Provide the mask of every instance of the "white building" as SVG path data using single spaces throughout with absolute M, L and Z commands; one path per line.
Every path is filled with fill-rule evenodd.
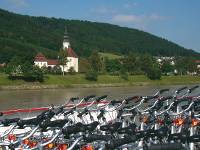
M 172 66 L 176 65 L 175 64 L 174 59 L 176 58 L 172 57 L 167 57 L 161 56 L 163 57 L 155 57 L 155 58 L 160 65 L 161 65 L 163 61 L 169 61 Z
M 73 68 L 75 72 L 78 72 L 78 57 L 77 55 L 71 47 L 70 44 L 68 36 L 67 31 L 65 31 L 63 43 L 63 52 L 64 50 L 67 54 L 67 62 L 65 66 L 64 64 L 64 67 L 60 64 L 58 58 L 57 60 L 53 59 L 47 59 L 42 53 L 38 53 L 35 58 L 34 63 L 37 66 L 41 68 L 43 67 L 52 68 L 59 65 L 62 71 L 67 72 L 68 72 L 70 68 Z

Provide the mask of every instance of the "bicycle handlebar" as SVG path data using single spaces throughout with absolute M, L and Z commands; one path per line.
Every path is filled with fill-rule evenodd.
M 158 100 L 162 102 L 173 98 L 173 96 L 166 96 L 168 97 L 163 97 Z
M 188 92 L 189 93 L 191 93 L 200 86 L 197 86 L 199 85 L 195 86 L 189 89 Z
M 173 150 L 178 150 L 182 149 L 182 147 L 181 143 L 170 143 L 166 144 L 158 144 L 152 145 L 145 150 L 170 150 L 168 149 Z
M 185 109 L 178 113 L 169 113 L 169 115 L 176 116 L 181 114 L 189 110 L 190 110 L 190 109 L 194 103 L 195 102 L 191 102 L 189 106 Z
M 90 99 L 96 97 L 95 95 L 91 95 L 84 98 L 84 99 L 86 102 Z
M 32 119 L 22 120 L 20 119 L 17 123 L 18 126 L 22 128 L 24 125 L 38 125 L 42 120 L 43 119 L 34 118 L 30 118 Z
M 133 97 L 129 97 L 125 99 L 126 103 L 128 103 L 133 100 L 135 100 L 139 98 L 139 96 L 131 96 Z
M 70 101 L 74 102 L 75 100 L 79 100 L 79 97 L 73 97 L 69 99 L 71 100 Z
M 162 89 L 158 92 L 161 94 L 165 93 L 163 92 L 168 92 L 170 90 L 168 89 Z
M 2 122 L 3 125 L 6 126 L 7 126 L 13 123 L 17 123 L 20 119 L 21 118 L 14 118 L 10 119 L 4 119 Z
M 48 120 L 41 122 L 39 126 L 43 129 L 45 129 L 49 127 L 58 127 L 62 128 L 66 123 L 68 123 L 69 120 L 67 119 L 62 119 L 64 120 L 60 120 L 50 121 Z
M 176 94 L 180 94 L 183 90 L 187 89 L 186 85 L 185 87 L 180 88 L 175 91 Z
M 77 117 L 81 118 L 82 116 L 88 112 L 88 109 L 86 107 L 84 110 L 77 115 Z
M 144 102 L 148 102 L 147 101 L 160 97 L 157 95 L 153 95 L 155 96 L 148 96 L 144 98 Z
M 73 134 L 84 131 L 85 128 L 84 128 L 83 124 L 79 122 L 80 123 L 74 124 L 76 125 L 69 126 L 62 130 L 62 133 L 66 135 L 72 134 L 73 132 Z
M 104 99 L 108 97 L 107 95 L 103 95 L 103 96 L 98 97 L 97 96 L 96 101 L 99 102 Z
M 85 141 L 88 142 L 99 141 L 97 140 L 104 141 L 108 141 L 112 139 L 112 136 L 110 135 L 104 135 L 92 134 L 88 134 L 90 135 L 86 135 L 84 138 Z
M 106 144 L 106 147 L 111 150 L 121 146 L 125 144 L 128 144 L 136 141 L 136 139 L 137 139 L 135 135 L 131 135 L 133 136 L 128 136 L 123 138 L 117 139 L 113 139 L 108 142 L 108 144 Z

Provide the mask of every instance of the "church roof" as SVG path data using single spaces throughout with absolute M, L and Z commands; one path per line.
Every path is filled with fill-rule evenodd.
M 41 53 L 38 53 L 35 57 L 35 61 L 44 62 L 48 61 L 47 60 L 45 56 Z
M 200 60 L 194 60 L 195 63 L 200 63 Z
M 48 65 L 59 65 L 59 61 L 54 59 L 48 59 L 47 61 Z
M 6 64 L 5 63 L 1 63 L 0 66 L 1 67 L 5 67 Z
M 66 48 L 67 53 L 67 57 L 71 57 L 78 58 L 78 56 L 77 55 L 71 47 L 70 46 L 67 50 Z
M 59 65 L 60 64 L 58 60 L 56 59 L 47 59 L 42 53 L 38 53 L 35 57 L 35 59 L 34 60 L 38 62 L 47 62 L 48 65 Z M 77 55 L 71 47 L 67 48 L 66 47 L 67 57 L 79 58 L 78 57 Z

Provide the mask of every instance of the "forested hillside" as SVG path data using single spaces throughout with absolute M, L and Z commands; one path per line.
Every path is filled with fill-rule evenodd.
M 86 21 L 70 20 L 58 19 L 54 18 L 38 17 L 34 17 L 23 15 L 16 14 L 0 9 L 0 62 L 7 62 L 15 55 L 26 57 L 31 60 L 35 55 L 38 51 L 42 51 L 46 55 L 49 57 L 56 57 L 58 50 L 62 47 L 63 34 L 66 26 L 70 37 L 71 44 L 79 56 L 85 57 L 90 55 L 91 51 L 96 50 L 102 52 L 107 52 L 115 54 L 125 54 L 129 52 L 138 53 L 150 53 L 151 55 L 174 56 L 199 56 L 199 53 L 195 52 L 196 51 L 186 49 L 176 44 L 148 33 L 134 29 L 132 29 L 104 23 L 98 23 Z

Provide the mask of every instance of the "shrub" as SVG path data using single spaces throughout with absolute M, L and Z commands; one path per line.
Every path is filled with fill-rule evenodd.
M 121 67 L 119 74 L 120 77 L 125 80 L 128 80 L 128 74 L 126 70 L 122 68 Z
M 26 72 L 24 72 L 24 80 L 27 81 L 31 82 L 36 81 L 43 82 L 44 81 L 44 77 L 43 72 L 39 67 L 33 66 L 35 67 L 31 68 L 33 69 Z
M 51 67 L 50 73 L 55 74 L 62 74 L 62 71 L 60 66 L 58 64 L 56 67 L 55 65 L 52 69 Z
M 86 79 L 92 81 L 97 81 L 98 79 L 98 73 L 96 71 L 92 70 L 91 70 L 87 72 L 85 76 Z
M 126 72 L 122 73 L 124 74 L 120 74 L 120 77 L 125 80 L 128 80 L 128 73 Z
M 145 73 L 147 73 L 147 77 L 152 80 L 160 80 L 161 78 L 161 70 L 157 67 L 152 67 L 150 68 L 149 68 L 147 72 Z
M 74 75 L 76 73 L 74 69 L 74 67 L 70 67 L 70 70 L 69 68 L 68 72 L 70 75 Z
M 38 67 L 34 66 L 33 69 L 33 74 L 32 75 L 35 81 L 43 82 L 44 80 L 44 75 L 42 70 Z
M 41 69 L 43 73 L 44 74 L 48 74 L 49 71 L 47 67 L 46 66 L 42 66 L 44 67 L 41 67 Z

